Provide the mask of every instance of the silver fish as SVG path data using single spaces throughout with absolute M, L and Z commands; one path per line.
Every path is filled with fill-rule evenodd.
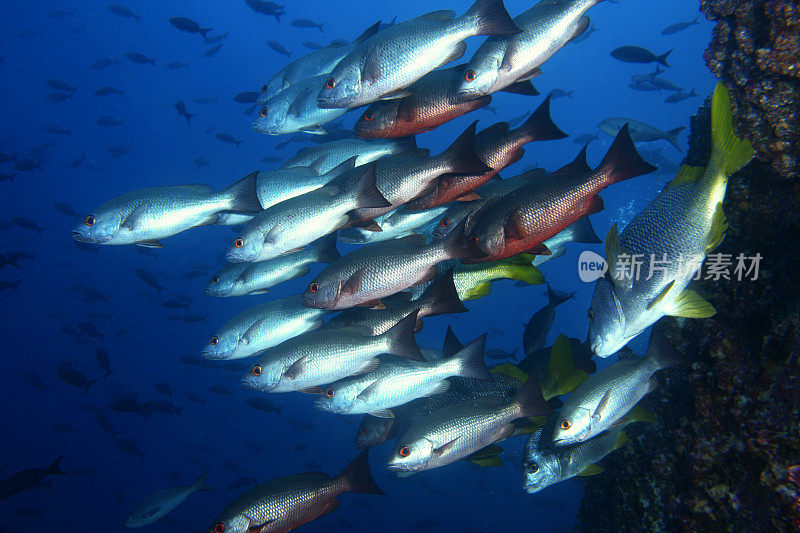
M 231 297 L 267 293 L 270 288 L 283 282 L 306 275 L 310 270 L 309 264 L 318 263 L 330 263 L 340 258 L 336 245 L 336 235 L 330 235 L 297 252 L 265 261 L 253 263 L 237 263 L 226 266 L 211 277 L 205 288 L 205 293 L 211 296 L 224 297 Z
M 205 484 L 206 471 L 192 485 L 173 487 L 159 490 L 147 496 L 137 503 L 127 517 L 124 526 L 130 528 L 137 528 L 152 524 L 163 518 L 182 503 L 193 493 L 202 490 L 208 490 Z
M 599 129 L 610 136 L 616 136 L 625 124 L 628 124 L 628 130 L 634 142 L 649 142 L 663 139 L 669 142 L 678 150 L 682 150 L 678 142 L 678 135 L 685 129 L 684 125 L 665 132 L 647 124 L 633 119 L 622 117 L 612 117 L 601 121 L 598 125 Z
M 501 0 L 477 0 L 463 16 L 455 17 L 455 12 L 447 10 L 435 11 L 385 29 L 368 39 L 340 61 L 320 88 L 318 98 L 320 107 L 339 108 L 352 108 L 367 104 L 383 98 L 393 98 L 407 95 L 404 89 L 431 71 L 461 57 L 466 50 L 465 38 L 480 35 L 510 35 L 519 31 L 505 9 Z
M 320 171 L 324 157 L 309 166 L 299 166 L 268 171 L 259 171 L 257 180 L 258 198 L 262 208 L 267 209 L 283 201 L 320 188 L 330 183 L 333 179 L 354 168 L 358 158 L 354 156 L 335 167 L 322 173 Z
M 622 358 L 614 364 L 592 375 L 570 394 L 561 408 L 557 418 L 558 422 L 553 432 L 553 441 L 558 447 L 586 441 L 625 421 L 625 416 L 643 397 L 657 388 L 657 383 L 651 379 L 654 373 L 662 369 L 684 364 L 685 360 L 657 331 L 653 329 L 646 357 L 638 357 L 633 354 Z
M 382 230 L 379 232 L 371 231 L 356 227 L 343 230 L 339 234 L 339 240 L 344 243 L 357 244 L 366 244 L 391 240 L 414 234 L 431 234 L 441 218 L 448 209 L 447 205 L 422 211 L 410 212 L 402 206 L 374 220 Z
M 256 213 L 261 210 L 256 193 L 256 174 L 252 173 L 216 194 L 210 186 L 199 184 L 147 188 L 131 192 L 106 202 L 84 218 L 73 230 L 73 238 L 82 242 L 113 245 L 134 244 L 151 247 L 163 247 L 158 240 L 174 235 L 190 228 L 218 223 L 221 214 L 228 212 Z
M 464 76 L 458 91 L 461 99 L 472 99 L 501 90 L 519 81 L 527 80 L 539 74 L 539 67 L 543 64 L 572 39 L 582 34 L 589 26 L 590 20 L 583 14 L 590 8 L 603 0 L 543 0 L 522 14 L 514 18 L 514 22 L 522 31 L 516 35 L 492 37 L 486 40 L 479 48 L 465 69 Z
M 312 332 L 287 341 L 265 353 L 242 380 L 242 385 L 248 388 L 268 392 L 281 392 L 302 391 L 318 393 L 318 387 L 358 373 L 369 372 L 378 368 L 381 363 L 377 356 L 386 353 L 417 360 L 423 359 L 414 339 L 416 314 L 413 313 L 382 334 L 374 336 L 359 328 L 345 328 Z
M 608 357 L 665 315 L 698 318 L 711 317 L 716 312 L 711 304 L 687 287 L 707 255 L 723 240 L 727 227 L 722 207 L 729 176 L 750 161 L 754 152 L 749 142 L 738 139 L 733 131 L 729 97 L 723 84 L 718 84 L 712 103 L 712 155 L 706 168 L 682 166 L 676 177 L 659 196 L 632 220 L 620 235 L 614 225 L 606 240 L 606 260 L 609 270 L 605 277 L 598 279 L 588 314 L 590 323 L 589 342 L 594 353 L 601 357 Z
M 449 389 L 451 383 L 445 379 L 455 376 L 485 380 L 492 379 L 484 363 L 484 352 L 486 336 L 485 334 L 449 358 L 422 362 L 416 362 L 405 359 L 384 359 L 378 369 L 366 374 L 350 377 L 328 385 L 317 399 L 315 406 L 321 410 L 344 414 L 361 414 L 368 413 L 380 418 L 394 418 L 391 408 L 405 404 L 415 399 L 442 393 Z
M 317 95 L 319 87 L 324 83 L 328 75 L 326 74 L 297 82 L 274 95 L 261 105 L 251 129 L 257 132 L 272 135 L 278 135 L 301 132 L 319 135 L 326 135 L 326 131 L 321 125 L 336 119 L 345 113 L 347 109 L 321 108 L 317 106 Z
M 260 353 L 298 335 L 317 328 L 322 324 L 324 312 L 303 306 L 301 297 L 296 295 L 255 306 L 239 314 L 222 326 L 202 350 L 202 356 L 207 359 L 229 360 L 250 357 Z
M 317 146 L 303 149 L 283 164 L 280 168 L 287 168 L 299 166 L 314 166 L 319 173 L 325 173 L 352 157 L 357 157 L 355 165 L 360 166 L 366 164 L 382 157 L 417 149 L 414 137 L 399 139 L 363 139 L 359 138 L 341 139 L 324 143 Z
M 519 389 L 510 403 L 498 398 L 466 401 L 438 410 L 422 419 L 398 438 L 392 455 L 388 463 L 389 470 L 408 475 L 446 465 L 459 460 L 487 446 L 512 435 L 516 429 L 512 423 L 515 419 L 542 415 L 551 412 L 543 398 L 537 382 L 533 378 Z
M 589 217 L 583 217 L 566 228 L 551 238 L 544 241 L 544 245 L 553 253 L 550 255 L 537 255 L 533 261 L 533 265 L 537 267 L 546 262 L 559 257 L 563 256 L 566 251 L 566 245 L 570 243 L 595 244 L 602 242 L 596 234 L 594 229 L 591 224 Z

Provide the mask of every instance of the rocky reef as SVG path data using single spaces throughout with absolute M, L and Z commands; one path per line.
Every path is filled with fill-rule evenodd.
M 705 56 L 712 71 L 730 88 L 737 133 L 753 142 L 758 158 L 730 179 L 724 208 L 730 227 L 718 253 L 762 257 L 757 279 L 700 280 L 696 289 L 718 309 L 715 317 L 703 320 L 663 319 L 657 327 L 692 361 L 691 367 L 662 372 L 659 389 L 645 399 L 645 405 L 659 418 L 657 424 L 629 426 L 630 443 L 604 460 L 605 474 L 586 479 L 586 492 L 579 517 L 579 531 L 792 531 L 800 529 L 800 468 L 791 468 L 800 463 L 800 279 L 800 123 L 800 3 L 787 1 L 703 0 L 703 10 L 710 19 L 719 21 Z M 708 102 L 692 120 L 691 149 L 685 163 L 701 166 L 707 160 L 710 134 Z

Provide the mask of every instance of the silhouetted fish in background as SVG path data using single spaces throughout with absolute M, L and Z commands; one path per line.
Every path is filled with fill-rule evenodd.
M 37 468 L 21 470 L 7 477 L 0 482 L 0 500 L 8 498 L 20 492 L 40 486 L 47 476 L 58 475 L 67 476 L 59 467 L 62 457 L 58 457 L 51 465 L 46 468 Z

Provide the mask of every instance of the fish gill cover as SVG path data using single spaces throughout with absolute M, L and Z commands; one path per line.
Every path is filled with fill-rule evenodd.
M 701 56 L 712 31 L 692 0 L 664 3 L 590 0 L 476 0 L 432 7 L 429 1 L 283 4 L 265 0 L 237 1 L 216 5 L 20 3 L 3 7 L 0 64 L 7 130 L 0 138 L 0 184 L 7 207 L 0 219 L 0 298 L 7 353 L 6 457 L 0 475 L 1 530 L 117 531 L 140 526 L 155 531 L 419 530 L 468 532 L 536 527 L 546 531 L 701 528 L 747 529 L 753 524 L 789 525 L 797 509 L 796 386 L 796 276 L 786 275 L 797 234 L 797 195 L 790 180 L 775 181 L 762 162 L 746 165 L 754 152 L 786 177 L 796 172 L 792 45 L 793 6 L 785 2 L 703 3 L 710 18 L 724 17 L 706 60 L 730 91 L 707 72 Z M 686 166 L 679 165 L 690 114 L 713 91 L 713 102 L 693 118 Z M 738 453 L 740 469 L 725 468 L 728 453 Z

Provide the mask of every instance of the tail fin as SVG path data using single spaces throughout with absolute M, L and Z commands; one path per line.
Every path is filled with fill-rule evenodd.
M 646 356 L 655 362 L 657 369 L 661 369 L 688 364 L 688 360 L 664 338 L 664 336 L 654 328 L 651 333 Z
M 574 243 L 593 244 L 602 242 L 600 238 L 597 235 L 590 221 L 589 217 L 583 217 L 570 225 L 563 231 L 569 235 L 569 241 Z
M 485 365 L 484 358 L 484 353 L 486 341 L 486 334 L 484 334 L 452 356 L 452 359 L 458 363 L 458 375 L 462 377 L 482 380 L 491 381 L 492 377 Z
M 614 183 L 622 181 L 655 171 L 656 168 L 645 161 L 638 153 L 630 135 L 627 122 L 619 132 L 606 155 L 597 169 L 599 173 L 608 173 L 607 182 Z
M 541 389 L 538 382 L 535 377 L 531 377 L 516 393 L 512 401 L 519 407 L 519 418 L 523 418 L 546 415 L 553 413 L 552 409 L 543 398 Z
M 693 97 L 698 96 L 696 92 L 696 88 L 692 88 L 692 89 L 689 94 L 688 92 L 688 97 Z
M 670 66 L 667 62 L 667 58 L 673 50 L 674 49 L 672 49 L 667 52 L 659 56 L 656 56 L 656 61 L 661 64 L 665 66 L 670 67 Z
M 379 30 L 382 21 L 378 21 L 369 27 L 356 38 L 353 42 L 355 44 L 360 44 L 377 33 Z
M 416 150 L 417 146 L 416 139 L 414 135 L 409 136 L 395 139 L 396 144 L 400 150 L 399 154 L 400 153 L 408 151 Z
M 352 187 L 351 192 L 356 196 L 358 204 L 358 208 L 379 208 L 390 207 L 392 204 L 388 201 L 377 187 L 376 182 L 376 163 L 372 162 L 368 166 Z
M 193 491 L 204 491 L 211 490 L 206 483 L 206 479 L 208 471 L 204 471 L 192 485 Z
M 97 379 L 93 379 L 85 382 L 83 387 L 84 391 L 84 394 L 87 394 L 90 386 L 99 380 Z
M 413 360 L 421 361 L 425 361 L 423 356 L 417 345 L 414 337 L 418 312 L 414 311 L 392 327 L 383 334 L 388 338 L 389 344 L 388 353 Z
M 320 239 L 313 245 L 316 252 L 316 262 L 323 263 L 331 263 L 341 257 L 341 256 L 337 249 L 337 236 L 335 232 Z
M 552 140 L 564 138 L 568 136 L 551 120 L 550 107 L 551 98 L 549 95 L 542 103 L 520 127 L 520 129 L 530 141 L 535 141 Z
M 678 135 L 685 129 L 684 125 L 665 132 L 664 131 L 665 135 L 664 139 L 671 143 L 674 147 L 680 151 L 683 151 L 678 142 Z
M 187 112 L 187 113 L 184 114 L 184 116 L 187 122 L 187 124 L 190 124 L 190 119 L 193 117 L 199 116 L 196 114 L 192 114 Z
M 569 339 L 561 333 L 557 338 L 551 349 L 543 386 L 543 392 L 548 399 L 570 393 L 579 385 L 588 378 L 587 373 L 575 367 L 575 360 Z
M 257 179 L 258 171 L 254 171 L 231 185 L 219 193 L 228 197 L 232 200 L 228 210 L 232 211 L 248 213 L 255 213 L 263 211 L 257 195 Z
M 754 152 L 752 146 L 749 141 L 739 139 L 733 131 L 732 116 L 729 94 L 725 86 L 720 81 L 715 88 L 712 103 L 712 156 L 708 166 L 712 166 L 727 177 L 737 171 L 751 160 Z
M 448 325 L 444 340 L 442 353 L 444 357 L 448 357 L 452 356 L 464 348 L 464 346 L 458 339 L 453 332 L 452 327 Z
M 553 290 L 548 283 L 547 287 L 548 291 L 549 305 L 556 307 L 561 304 L 574 297 L 575 292 L 568 294 Z
M 369 465 L 368 448 L 360 452 L 352 462 L 345 467 L 338 477 L 342 481 L 347 492 L 353 492 L 378 495 L 383 495 L 384 493 L 378 486 L 372 477 Z
M 528 254 L 519 254 L 500 261 L 506 264 L 505 278 L 523 282 L 529 285 L 536 285 L 544 283 L 544 275 L 532 263 L 536 256 Z
M 207 33 L 211 31 L 212 31 L 213 28 L 198 28 L 198 33 L 200 33 L 205 41 L 207 41 Z
M 502 0 L 476 0 L 472 6 L 463 17 L 474 20 L 476 31 L 475 35 L 512 35 L 517 34 L 521 31 L 516 25 L 508 13 L 504 5 Z
M 59 456 L 53 463 L 47 467 L 46 471 L 46 475 L 59 475 L 66 476 L 67 474 L 60 469 L 60 462 L 63 458 L 63 456 Z
M 475 151 L 475 143 L 474 139 L 477 123 L 475 120 L 442 154 L 447 160 L 450 166 L 450 171 L 454 173 L 478 175 L 494 170 L 487 166 L 478 156 Z
M 436 281 L 426 289 L 419 299 L 421 302 L 425 302 L 424 307 L 427 307 L 425 316 L 433 316 L 442 314 L 459 313 L 469 311 L 463 305 L 459 297 L 453 278 L 454 268 L 451 268 L 447 273 Z

